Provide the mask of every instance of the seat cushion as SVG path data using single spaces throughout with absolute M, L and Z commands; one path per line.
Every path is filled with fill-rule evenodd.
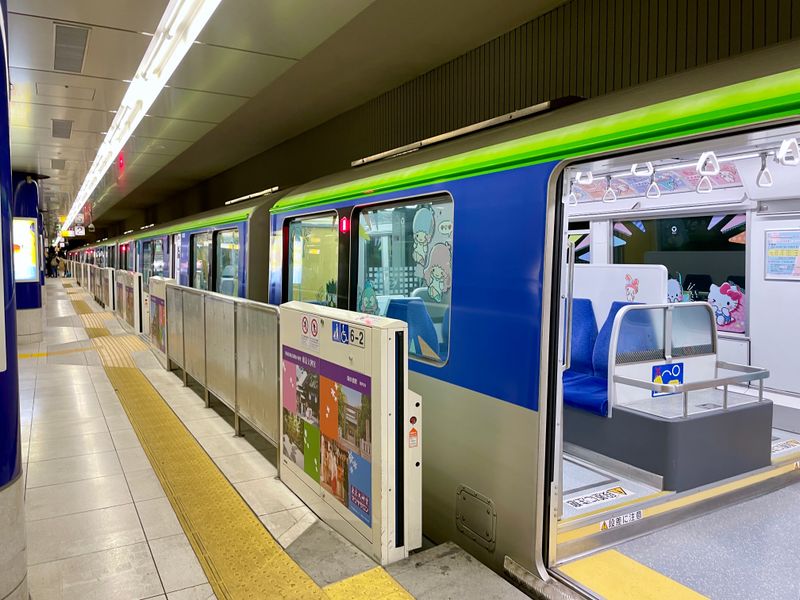
M 608 381 L 603 378 L 587 375 L 577 374 L 569 376 L 567 371 L 564 378 L 564 401 L 565 405 L 590 412 L 603 417 L 608 416 Z
M 598 333 L 597 325 L 591 300 L 584 298 L 573 298 L 572 313 L 572 327 L 570 361 L 570 370 L 588 374 L 593 374 L 593 352 Z
M 609 350 L 614 320 L 618 312 L 624 307 L 633 303 L 627 302 L 614 301 L 611 306 L 609 313 L 603 325 L 598 334 L 595 344 L 592 358 L 594 376 L 608 379 L 608 368 Z
M 439 340 L 431 318 L 421 298 L 394 298 L 389 301 L 386 316 L 392 318 L 404 321 L 408 324 L 409 352 L 417 355 L 435 359 L 439 359 L 440 355 Z

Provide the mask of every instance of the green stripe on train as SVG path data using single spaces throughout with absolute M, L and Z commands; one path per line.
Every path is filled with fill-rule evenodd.
M 555 160 L 572 158 L 685 136 L 716 131 L 727 128 L 795 116 L 800 112 L 800 69 L 790 71 L 716 89 L 537 134 L 386 173 L 299 194 L 289 194 L 274 205 L 270 212 L 278 213 L 411 188 Z

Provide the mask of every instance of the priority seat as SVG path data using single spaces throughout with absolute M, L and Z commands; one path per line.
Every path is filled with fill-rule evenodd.
M 405 321 L 408 325 L 409 351 L 417 355 L 432 358 L 439 358 L 440 354 L 439 340 L 432 320 L 422 299 L 418 297 L 394 298 L 389 301 L 386 314 L 387 317 Z M 429 356 L 430 352 L 426 352 L 426 345 L 436 356 Z

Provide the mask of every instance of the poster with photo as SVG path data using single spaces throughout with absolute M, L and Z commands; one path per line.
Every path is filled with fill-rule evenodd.
M 296 349 L 284 346 L 282 367 L 283 453 L 326 491 L 367 525 L 371 527 L 372 501 L 371 474 L 372 413 L 370 377 L 318 358 Z

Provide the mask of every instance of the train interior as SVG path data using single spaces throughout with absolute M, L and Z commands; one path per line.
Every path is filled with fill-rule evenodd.
M 555 565 L 640 537 L 692 520 L 698 528 L 706 525 L 697 516 L 756 497 L 767 497 L 796 482 L 800 455 L 800 380 L 797 376 L 797 308 L 800 304 L 800 164 L 797 126 L 785 126 L 571 165 L 562 175 L 562 198 L 565 215 L 562 292 L 564 308 L 560 431 L 556 439 L 558 491 L 554 497 Z

